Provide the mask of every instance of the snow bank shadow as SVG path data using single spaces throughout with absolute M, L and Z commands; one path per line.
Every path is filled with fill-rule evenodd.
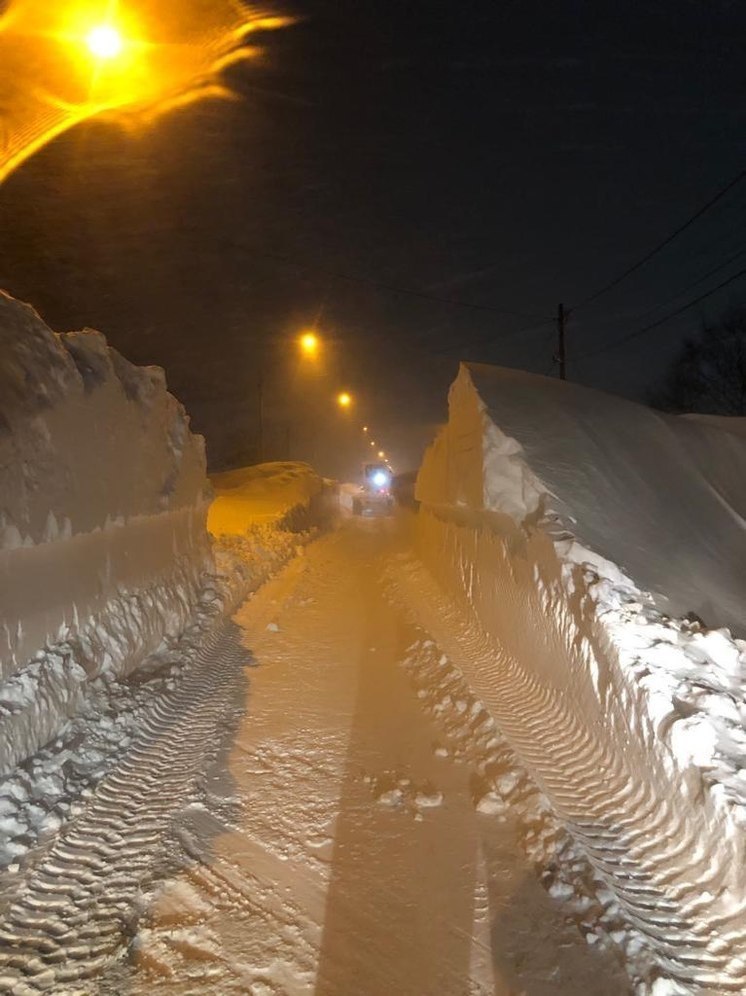
M 393 656 L 386 653 L 362 666 L 336 822 L 333 853 L 315 988 L 315 996 L 371 996 L 384 993 L 460 994 L 468 992 L 476 849 L 475 828 L 441 818 L 430 820 L 427 805 L 438 805 L 437 794 L 427 792 L 427 773 L 411 756 L 408 739 L 413 728 L 423 728 L 417 702 Z
M 592 949 L 579 942 L 577 926 L 572 919 L 563 916 L 558 903 L 550 897 L 533 873 L 517 873 L 518 869 L 506 869 L 504 855 L 490 830 L 491 817 L 482 817 L 486 831 L 480 841 L 485 874 L 489 945 L 495 989 L 499 991 L 519 992 L 525 996 L 551 996 L 582 993 L 586 996 L 625 996 L 634 990 L 620 963 L 615 973 L 612 966 L 603 963 Z M 510 878 L 509 897 L 505 896 L 506 875 Z

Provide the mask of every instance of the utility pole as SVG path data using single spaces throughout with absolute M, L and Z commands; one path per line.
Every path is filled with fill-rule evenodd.
M 258 402 L 258 462 L 263 463 L 265 459 L 265 425 L 264 392 L 265 387 L 264 378 L 264 357 L 262 352 L 259 365 L 257 388 Z
M 563 303 L 558 304 L 557 326 L 558 328 L 558 348 L 557 359 L 559 366 L 559 378 L 566 381 L 566 353 L 565 334 L 566 314 Z

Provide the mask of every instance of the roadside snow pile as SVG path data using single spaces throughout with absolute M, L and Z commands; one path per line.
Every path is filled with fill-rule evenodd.
M 167 392 L 163 371 L 156 367 L 138 368 L 125 360 L 94 330 L 55 335 L 31 308 L 0 293 L 0 774 L 55 736 L 61 724 L 76 713 L 92 680 L 103 674 L 119 677 L 185 628 L 197 602 L 201 576 L 213 563 L 206 529 L 207 487 L 203 439 L 191 434 L 183 407 Z
M 449 395 L 449 421 L 426 455 L 417 484 L 419 551 L 441 586 L 428 594 L 421 583 L 416 594 L 430 630 L 489 709 L 504 735 L 614 892 L 625 916 L 653 942 L 659 962 L 678 981 L 718 991 L 742 991 L 746 985 L 746 716 L 746 643 L 730 633 L 743 634 L 746 587 L 746 445 L 741 422 L 665 416 L 629 402 L 576 386 L 510 370 L 463 365 Z M 464 625 L 445 624 L 444 598 L 453 605 Z
M 319 476 L 310 465 L 302 462 L 270 462 L 211 475 L 214 497 L 208 512 L 207 527 L 214 539 L 213 546 L 217 568 L 229 589 L 243 592 L 243 586 L 268 564 L 276 569 L 332 522 L 339 510 L 339 498 L 336 484 Z
M 205 574 L 194 610 L 183 631 L 174 638 L 166 635 L 157 650 L 124 676 L 105 669 L 90 681 L 76 714 L 49 742 L 0 780 L 0 900 L 22 875 L 29 855 L 33 861 L 35 845 L 47 839 L 81 811 L 97 785 L 162 713 L 165 700 L 179 694 L 181 687 L 202 668 L 201 651 L 219 619 L 226 617 L 300 551 L 314 533 L 296 534 L 262 525 L 250 529 L 244 537 L 230 537 L 216 546 L 216 574 Z
M 269 462 L 212 475 L 211 480 L 215 496 L 208 514 L 208 529 L 213 536 L 242 535 L 251 525 L 270 524 L 297 531 L 312 523 L 319 514 L 323 505 L 329 501 L 331 486 L 307 464 L 300 462 Z

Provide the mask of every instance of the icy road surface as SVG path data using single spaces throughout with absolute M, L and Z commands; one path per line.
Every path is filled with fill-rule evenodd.
M 168 703 L 157 705 L 144 740 L 99 787 L 81 814 L 33 866 L 0 918 L 0 992 L 116 993 L 315 994 L 322 996 L 464 996 L 468 994 L 622 994 L 631 990 L 619 960 L 609 948 L 588 945 L 563 906 L 546 892 L 525 852 L 517 817 L 497 799 L 485 802 L 469 741 L 478 724 L 467 700 L 449 701 L 464 721 L 444 721 L 448 711 L 432 690 L 442 655 L 408 620 L 383 578 L 399 544 L 392 521 L 353 522 L 313 544 L 243 606 L 236 617 L 240 631 L 228 626 L 213 640 L 209 667 L 187 676 Z M 239 637 L 257 667 L 246 667 Z M 505 760 L 504 780 L 515 779 Z

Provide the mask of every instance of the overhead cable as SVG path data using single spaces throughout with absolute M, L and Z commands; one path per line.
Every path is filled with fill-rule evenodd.
M 588 305 L 621 283 L 629 276 L 638 270 L 692 225 L 736 186 L 746 178 L 746 169 L 744 169 L 683 223 L 651 250 L 612 280 L 570 309 L 572 311 L 576 311 Z

